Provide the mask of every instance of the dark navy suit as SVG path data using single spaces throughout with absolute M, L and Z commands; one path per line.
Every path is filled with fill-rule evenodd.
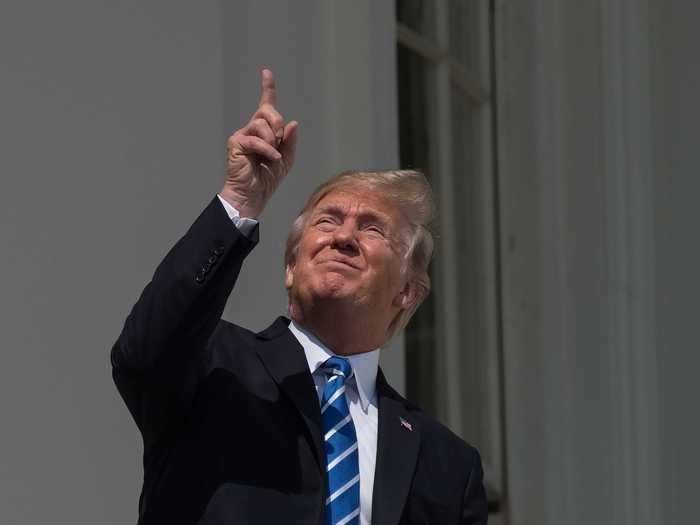
M 245 258 L 258 241 L 257 227 L 248 238 L 236 229 L 216 196 L 178 243 L 170 250 L 130 313 L 111 354 L 114 380 L 141 432 L 144 443 L 144 481 L 139 507 L 139 523 L 144 525 L 215 524 L 259 524 L 312 525 L 322 523 L 325 493 L 325 459 L 321 439 L 321 413 L 315 388 L 302 347 L 288 329 L 288 320 L 280 316 L 268 329 L 256 334 L 220 318 Z M 478 452 L 390 388 L 380 367 L 377 377 L 378 417 L 378 440 L 371 522 L 376 525 L 417 524 L 486 524 L 487 506 L 482 480 L 482 467 Z

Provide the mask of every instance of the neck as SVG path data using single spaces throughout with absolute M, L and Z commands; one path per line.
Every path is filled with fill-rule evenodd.
M 384 344 L 387 332 L 385 324 L 365 312 L 358 312 L 353 309 L 348 310 L 337 304 L 329 304 L 325 305 L 317 304 L 303 309 L 296 304 L 290 307 L 290 314 L 293 320 L 316 337 L 327 347 L 337 355 L 352 355 L 372 351 Z

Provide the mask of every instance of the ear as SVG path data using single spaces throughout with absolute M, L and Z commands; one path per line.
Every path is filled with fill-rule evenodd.
M 402 310 L 408 309 L 415 303 L 417 296 L 417 284 L 413 279 L 408 279 L 401 290 L 395 297 L 392 304 Z
M 285 269 L 285 287 L 288 291 L 292 287 L 294 278 L 294 266 L 290 264 L 288 264 Z

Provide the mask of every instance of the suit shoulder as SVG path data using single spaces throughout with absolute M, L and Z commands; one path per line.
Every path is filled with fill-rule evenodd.
M 229 344 L 233 341 L 239 341 L 244 344 L 254 345 L 258 344 L 262 341 L 273 339 L 280 336 L 287 331 L 290 320 L 280 315 L 266 328 L 260 332 L 256 332 L 231 322 L 224 319 L 220 319 L 210 339 L 210 343 L 219 341 L 223 339 Z
M 204 363 L 203 363 L 205 370 L 209 370 L 213 368 L 221 368 L 234 369 L 239 368 L 242 359 L 246 359 L 254 353 L 254 347 L 256 343 L 256 333 L 246 328 L 220 318 L 216 326 L 208 340 Z
M 408 412 L 415 420 L 419 425 L 422 430 L 421 436 L 428 450 L 440 451 L 445 454 L 453 458 L 460 458 L 469 463 L 480 460 L 479 452 L 474 446 L 467 442 L 434 417 L 426 412 L 419 406 L 399 394 L 392 388 L 392 393 L 401 400 Z
M 455 433 L 445 425 L 419 408 L 415 417 L 419 422 L 423 430 L 422 435 L 429 446 L 433 446 L 435 450 L 442 450 L 452 458 L 460 458 L 470 463 L 478 456 L 478 452 L 476 448 Z
M 210 338 L 210 344 L 215 343 L 223 339 L 228 341 L 233 340 L 250 343 L 253 344 L 256 339 L 256 333 L 246 328 L 221 318 L 218 322 Z

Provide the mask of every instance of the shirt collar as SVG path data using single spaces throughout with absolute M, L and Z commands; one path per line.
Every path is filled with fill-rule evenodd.
M 362 408 L 366 412 L 369 404 L 375 400 L 376 386 L 376 379 L 379 361 L 380 348 L 371 351 L 347 356 L 338 356 L 347 358 L 353 369 Z M 310 332 L 297 324 L 292 320 L 289 325 L 289 329 L 303 347 L 311 374 L 315 373 L 318 368 L 330 357 L 336 355 L 329 349 L 316 337 Z

